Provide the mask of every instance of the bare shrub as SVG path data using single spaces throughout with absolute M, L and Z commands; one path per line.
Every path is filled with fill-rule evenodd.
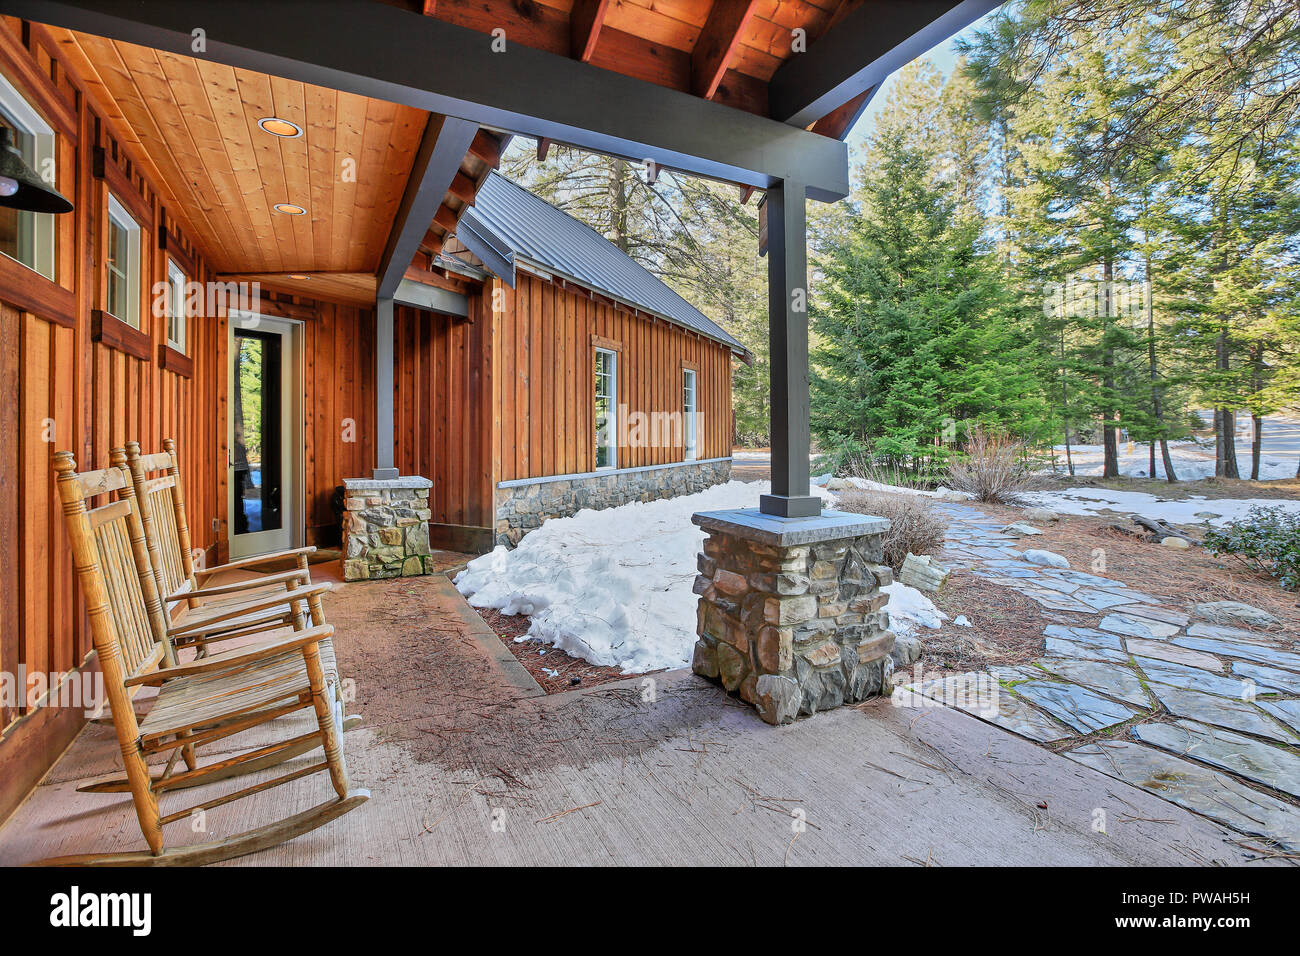
M 1035 483 L 1034 475 L 1026 462 L 1024 444 L 1014 439 L 1004 432 L 995 432 L 977 428 L 972 431 L 963 458 L 949 464 L 949 484 L 955 489 L 972 495 L 976 500 L 998 504 L 1015 504 L 1020 502 L 1022 493 L 1031 489 Z
M 840 493 L 837 507 L 842 510 L 886 518 L 892 524 L 883 537 L 884 563 L 899 572 L 908 553 L 922 555 L 931 553 L 942 545 L 947 527 L 947 522 L 933 504 L 932 499 L 914 494 L 851 490 Z

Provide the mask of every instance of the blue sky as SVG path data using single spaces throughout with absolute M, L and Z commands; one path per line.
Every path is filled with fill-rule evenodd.
M 894 73 L 887 78 L 880 90 L 873 98 L 847 137 L 851 149 L 859 149 L 874 127 L 875 116 L 887 99 L 898 73 Z M 918 59 L 929 58 L 945 77 L 952 71 L 956 58 L 956 41 L 959 37 L 970 38 L 997 12 L 997 8 L 954 37 L 934 48 Z

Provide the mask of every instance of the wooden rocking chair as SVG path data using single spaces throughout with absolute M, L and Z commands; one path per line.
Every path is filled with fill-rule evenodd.
M 269 555 L 221 566 L 205 572 L 195 570 L 190 555 L 188 530 L 174 440 L 166 439 L 162 455 L 142 456 L 137 442 L 112 452 L 115 463 L 122 455 L 130 470 L 134 498 L 138 505 L 151 566 L 164 606 L 171 601 L 170 623 L 164 613 L 164 622 L 176 653 L 190 646 L 203 658 L 215 642 L 254 635 L 292 625 L 296 630 L 304 627 L 304 616 L 274 588 L 289 589 L 310 584 L 305 557 L 315 548 L 296 549 L 277 556 L 294 555 L 301 562 L 296 570 L 208 588 L 192 588 L 198 575 L 257 566 L 258 562 L 278 557 Z M 315 748 L 315 741 L 305 740 L 244 764 L 231 765 L 202 778 L 182 778 L 172 783 L 173 790 L 269 768 Z M 360 715 L 341 715 L 344 702 L 330 637 L 320 641 L 322 666 L 335 695 L 334 705 L 340 712 L 341 727 L 345 732 L 361 724 Z M 81 792 L 121 792 L 129 788 L 129 780 L 117 773 L 84 781 L 76 788 Z M 149 471 L 164 470 L 164 475 L 150 478 Z M 323 618 L 312 623 L 323 624 Z
M 163 453 L 143 456 L 138 442 L 129 442 L 124 448 L 143 522 L 148 549 L 165 610 L 173 621 L 188 623 L 220 614 L 219 626 L 191 630 L 178 645 L 193 644 L 202 656 L 210 643 L 264 630 L 269 622 L 267 612 L 258 612 L 256 621 L 245 620 L 241 615 L 227 616 L 228 611 L 240 609 L 250 598 L 255 601 L 273 586 L 288 589 L 311 583 L 307 557 L 317 549 L 310 546 L 239 560 L 211 568 L 195 568 L 175 441 L 165 438 Z M 249 571 L 293 557 L 295 568 L 211 587 L 204 585 L 221 572 Z M 282 620 L 276 625 L 291 623 L 292 609 L 286 604 L 281 606 Z
M 110 468 L 79 475 L 71 453 L 57 452 L 54 467 L 76 568 L 133 801 L 148 850 L 63 857 L 42 861 L 50 865 L 196 865 L 224 860 L 273 846 L 325 824 L 368 800 L 368 791 L 350 789 L 342 749 L 341 712 L 322 663 L 322 645 L 333 633 L 324 621 L 320 598 L 330 585 L 318 584 L 270 594 L 262 600 L 265 609 L 287 602 L 308 628 L 280 633 L 272 640 L 177 664 L 171 638 L 176 629 L 166 625 L 130 473 L 119 449 Z M 164 849 L 163 828 L 168 824 L 322 771 L 328 772 L 336 798 L 270 824 L 212 843 Z M 308 742 L 324 750 L 322 759 L 277 777 L 162 815 L 158 797 L 169 790 L 212 781 Z M 272 725 L 280 717 L 310 707 L 315 711 L 316 729 L 205 763 L 199 758 L 203 747 L 263 725 Z M 131 698 L 144 685 L 158 685 L 158 695 L 147 715 L 138 718 Z M 152 775 L 147 757 L 171 753 L 162 774 Z M 87 510 L 87 498 L 120 491 L 111 503 Z M 257 611 L 254 600 L 231 614 Z M 187 769 L 176 772 L 178 757 Z

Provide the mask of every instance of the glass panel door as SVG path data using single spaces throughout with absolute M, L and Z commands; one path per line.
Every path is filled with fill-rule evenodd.
M 291 423 L 293 382 L 291 327 L 282 327 L 263 317 L 253 320 L 234 320 L 231 326 L 230 426 L 228 471 L 230 552 L 232 559 L 294 547 L 294 478 Z

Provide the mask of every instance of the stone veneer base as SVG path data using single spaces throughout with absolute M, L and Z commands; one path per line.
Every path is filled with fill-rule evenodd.
M 433 483 L 424 477 L 408 476 L 388 479 L 344 479 L 344 513 L 342 522 L 343 572 L 345 581 L 353 581 L 430 574 L 436 572 L 429 539 L 429 491 Z
M 599 510 L 633 502 L 644 502 L 695 493 L 730 479 L 731 459 L 724 458 L 629 469 L 502 482 L 496 492 L 495 544 L 513 547 L 526 534 L 540 526 L 547 518 L 572 515 L 585 508 Z
M 696 643 L 692 659 L 692 670 L 753 705 L 766 723 L 777 724 L 891 691 L 893 634 L 888 628 L 887 595 L 879 590 L 893 581 L 892 571 L 882 562 L 882 538 L 889 525 L 886 519 L 828 511 L 816 518 L 776 518 L 751 510 L 697 513 L 692 520 L 709 534 L 698 562 L 695 591 L 699 596 Z

